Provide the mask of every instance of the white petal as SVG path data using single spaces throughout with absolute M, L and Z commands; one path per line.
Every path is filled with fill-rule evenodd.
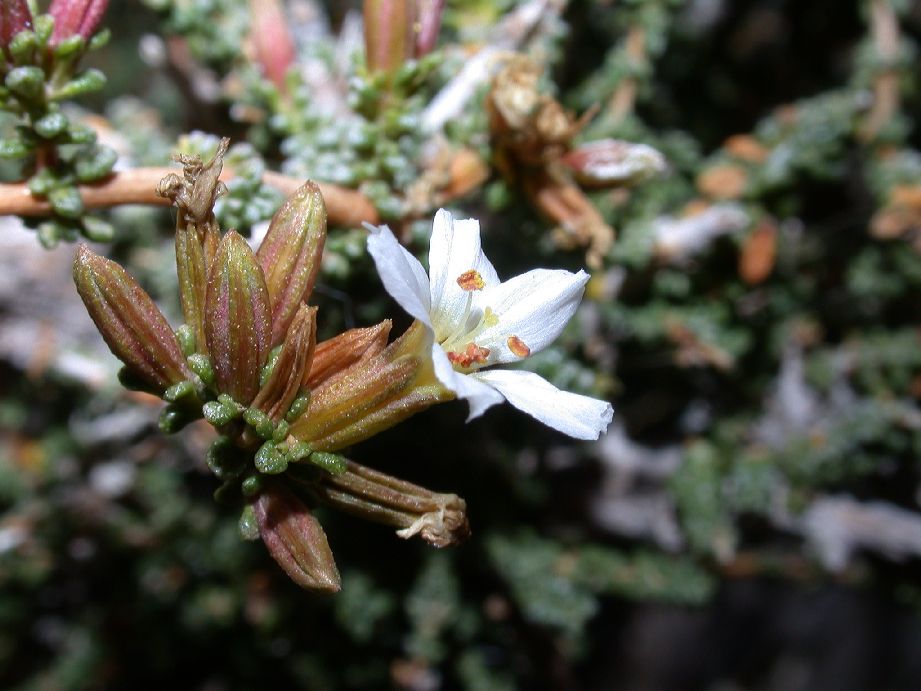
M 475 304 L 482 307 L 489 306 L 497 316 L 497 322 L 483 330 L 476 340 L 477 344 L 490 349 L 490 363 L 519 361 L 523 358 L 511 351 L 508 345 L 508 338 L 515 335 L 534 353 L 540 351 L 557 338 L 578 307 L 586 284 L 590 277 L 583 270 L 576 274 L 563 270 L 536 269 L 515 277 L 499 285 L 486 289 L 475 297 Z
M 447 388 L 455 393 L 458 397 L 468 401 L 469 405 L 469 413 L 467 421 L 477 418 L 490 407 L 503 402 L 504 398 L 500 393 L 490 386 L 474 379 L 471 375 L 465 375 L 454 370 L 446 355 L 439 345 L 435 344 L 432 349 L 432 355 L 435 373 L 440 382 Z
M 430 313 L 431 309 L 429 280 L 421 263 L 400 244 L 388 227 L 376 227 L 366 224 L 370 234 L 367 242 L 369 252 L 373 258 L 379 274 L 386 290 L 408 313 L 426 325 L 431 326 Z
M 496 388 L 515 407 L 547 425 L 572 437 L 585 440 L 596 439 L 606 430 L 613 417 L 613 408 L 608 402 L 560 390 L 535 373 L 518 370 L 504 370 L 498 369 L 477 372 L 469 376 Z
M 467 306 L 468 292 L 459 287 L 456 280 L 460 275 L 472 269 L 479 273 L 487 286 L 498 284 L 498 278 L 494 268 L 486 258 L 481 249 L 479 223 L 475 219 L 455 220 L 448 211 L 440 209 L 435 216 L 429 254 L 429 271 L 431 279 L 431 300 L 434 328 L 439 337 L 443 339 L 458 328 Z

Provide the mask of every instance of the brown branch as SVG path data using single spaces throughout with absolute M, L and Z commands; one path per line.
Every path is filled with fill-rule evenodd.
M 897 111 L 900 103 L 899 84 L 899 74 L 891 64 L 876 75 L 873 84 L 873 103 L 859 132 L 860 139 L 864 141 L 872 141 Z M 873 0 L 870 10 L 870 30 L 878 57 L 887 63 L 891 63 L 897 58 L 900 39 L 898 20 L 890 0 Z
M 117 172 L 98 183 L 79 185 L 79 189 L 86 209 L 101 209 L 130 204 L 166 206 L 170 200 L 156 196 L 157 183 L 169 173 L 182 172 L 176 167 L 150 167 Z M 319 182 L 319 186 L 327 207 L 329 222 L 336 225 L 359 225 L 363 222 L 378 223 L 379 219 L 376 209 L 369 199 L 358 191 L 327 183 Z M 51 215 L 52 211 L 50 204 L 45 200 L 32 195 L 25 183 L 0 183 L 0 215 L 37 216 Z M 268 171 L 262 179 L 265 183 L 278 189 L 288 196 L 303 184 L 303 180 Z M 221 176 L 222 181 L 231 179 L 236 175 L 232 169 L 226 168 Z

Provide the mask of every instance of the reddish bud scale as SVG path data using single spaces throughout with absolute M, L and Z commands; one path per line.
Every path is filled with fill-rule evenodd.
M 273 218 L 269 228 L 256 256 L 264 274 L 272 306 L 272 320 L 271 343 L 273 347 L 281 343 L 296 312 L 311 293 L 319 267 L 326 236 L 326 209 L 318 186 L 312 182 L 308 182 L 289 197 Z
M 204 330 L 219 391 L 230 395 L 238 403 L 248 405 L 259 391 L 260 371 L 270 349 L 271 324 L 268 293 L 262 271 L 246 241 L 236 231 L 229 231 L 221 240 L 209 276 L 206 295 Z
M 111 351 L 135 373 L 156 389 L 162 391 L 174 384 L 192 377 L 181 351 L 178 341 L 170 326 L 151 298 L 121 266 L 94 253 L 82 245 L 78 250 L 73 269 L 74 280 L 79 294 L 93 320 Z
M 417 30 L 415 41 L 415 54 L 417 58 L 422 57 L 433 51 L 436 45 L 440 31 L 442 16 L 445 6 L 445 0 L 416 0 L 416 11 L 418 15 Z
M 321 525 L 297 496 L 276 483 L 268 484 L 253 506 L 261 537 L 270 554 L 292 580 L 304 588 L 336 592 L 341 589 L 341 580 L 324 531 Z
M 16 35 L 24 30 L 32 28 L 33 19 L 26 0 L 1 0 L 0 5 L 0 45 L 5 50 Z
M 47 12 L 55 18 L 54 30 L 49 44 L 53 47 L 71 36 L 78 35 L 88 40 L 92 35 L 97 27 L 108 5 L 109 0 L 53 0 Z

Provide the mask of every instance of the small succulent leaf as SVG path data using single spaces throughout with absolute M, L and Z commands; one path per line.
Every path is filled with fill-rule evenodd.
M 326 208 L 318 186 L 312 182 L 307 182 L 288 198 L 273 218 L 257 254 L 258 261 L 264 272 L 272 306 L 272 346 L 282 342 L 295 315 L 301 304 L 307 300 L 312 290 L 319 267 L 326 236 Z
M 171 386 L 192 377 L 175 335 L 166 319 L 151 298 L 129 274 L 118 264 L 94 253 L 82 244 L 78 249 L 73 268 L 73 275 L 77 290 L 89 313 L 111 351 L 140 378 L 161 393 Z
M 294 582 L 305 588 L 333 592 L 340 590 L 341 580 L 325 534 L 320 524 L 300 499 L 288 490 L 273 482 L 266 485 L 253 507 L 260 535 L 270 554 Z
M 210 272 L 206 290 L 204 332 L 214 371 L 217 388 L 222 392 L 228 394 L 238 403 L 246 405 L 258 394 L 260 371 L 270 349 L 271 326 L 268 294 L 262 270 L 246 241 L 236 232 L 230 231 L 221 240 Z

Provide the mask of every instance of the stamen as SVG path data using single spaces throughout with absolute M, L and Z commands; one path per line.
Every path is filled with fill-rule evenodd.
M 471 269 L 461 274 L 456 280 L 460 288 L 466 291 L 473 291 L 482 290 L 485 286 L 485 282 L 480 273 L 473 269 Z
M 514 355 L 521 358 L 525 358 L 529 356 L 531 352 L 530 348 L 518 337 L 512 334 L 507 340 L 507 345 Z
M 486 364 L 490 351 L 488 348 L 481 347 L 471 342 L 466 345 L 465 350 L 461 352 L 451 351 L 445 353 L 452 365 L 463 368 L 469 368 L 475 364 L 481 365 Z

